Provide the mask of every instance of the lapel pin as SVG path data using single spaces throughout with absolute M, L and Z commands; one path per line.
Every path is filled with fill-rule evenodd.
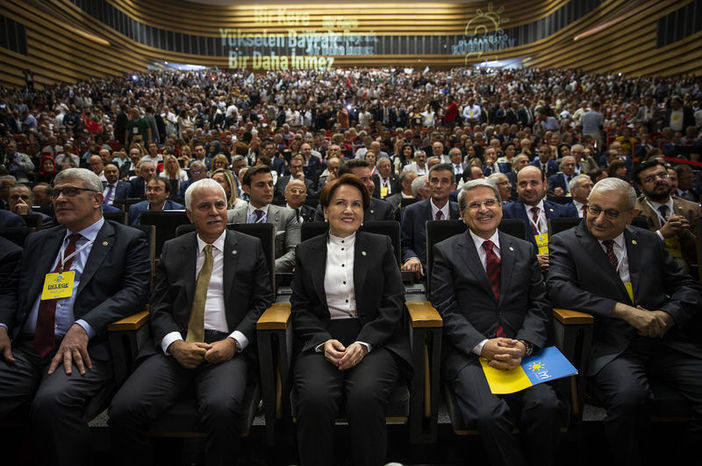
M 236 250 L 232 250 L 232 254 L 235 255 L 239 252 Z
M 553 212 L 555 211 L 551 208 L 549 208 L 550 213 L 551 212 Z
M 636 240 L 632 240 L 632 244 L 635 245 L 637 245 L 637 241 Z
M 361 254 L 364 256 L 366 256 L 366 251 L 362 251 Z
M 107 246 L 110 244 L 106 241 L 103 241 L 102 244 L 103 246 Z
M 509 249 L 510 251 L 514 251 L 513 247 L 510 246 Z

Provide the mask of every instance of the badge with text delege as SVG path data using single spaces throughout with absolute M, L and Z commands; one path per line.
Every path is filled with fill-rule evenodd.
M 70 297 L 73 292 L 73 288 L 75 280 L 75 271 L 65 271 L 63 272 L 46 274 L 42 291 L 41 300 L 50 300 Z

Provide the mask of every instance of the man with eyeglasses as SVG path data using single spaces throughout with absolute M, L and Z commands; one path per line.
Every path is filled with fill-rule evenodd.
M 497 231 L 502 215 L 501 197 L 496 186 L 488 180 L 476 179 L 464 184 L 458 196 L 461 217 L 469 230 L 439 243 L 434 248 L 434 259 L 431 277 L 431 301 L 442 316 L 444 325 L 442 370 L 445 381 L 453 392 L 461 415 L 470 428 L 477 428 L 484 448 L 491 463 L 497 465 L 554 464 L 558 448 L 561 406 L 550 384 L 540 384 L 510 395 L 492 395 L 479 359 L 484 357 L 490 366 L 503 371 L 519 367 L 523 358 L 544 347 L 547 339 L 551 309 L 544 281 L 540 273 L 534 244 Z M 519 427 L 521 440 L 513 433 Z
M 292 180 L 296 179 L 301 181 L 305 184 L 307 192 L 311 199 L 310 200 L 314 204 L 316 199 L 315 184 L 313 180 L 306 177 L 304 170 L 305 158 L 300 154 L 296 154 L 291 159 L 289 165 L 289 175 L 280 177 L 275 185 L 274 202 L 277 205 L 285 205 L 285 194 L 288 183 Z
M 108 325 L 142 308 L 148 297 L 151 274 L 147 240 L 143 232 L 104 219 L 102 215 L 103 196 L 101 180 L 88 169 L 63 170 L 56 177 L 52 195 L 57 226 L 28 236 L 14 289 L 5 289 L 0 295 L 0 419 L 17 414 L 22 405 L 30 404 L 29 417 L 35 429 L 32 440 L 43 464 L 80 465 L 91 464 L 91 435 L 85 420 L 98 413 L 86 411 L 90 401 L 110 392 L 114 384 L 107 334 Z
M 305 204 L 307 197 L 307 189 L 304 182 L 298 179 L 294 179 L 289 181 L 285 190 L 285 196 L 286 204 L 285 206 L 295 211 L 297 220 L 301 224 L 304 222 L 314 222 L 315 208 Z
M 179 191 L 177 198 L 177 201 L 180 202 L 184 200 L 185 192 L 190 185 L 198 181 L 207 177 L 207 169 L 204 163 L 198 160 L 194 160 L 190 165 L 189 170 L 190 178 L 180 184 Z
M 681 457 L 669 459 L 673 465 L 698 454 L 702 435 L 702 346 L 700 342 L 698 326 L 694 324 L 702 307 L 702 285 L 685 273 L 665 248 L 663 243 L 655 233 L 628 225 L 635 215 L 636 193 L 630 184 L 617 178 L 606 178 L 595 184 L 589 197 L 586 222 L 553 237 L 550 243 L 550 266 L 547 279 L 551 299 L 554 306 L 592 313 L 595 319 L 592 347 L 587 367 L 581 368 L 595 394 L 607 409 L 604 431 L 616 464 L 629 465 L 644 464 L 640 446 L 651 442 L 641 432 L 647 423 L 653 398 L 650 386 L 650 379 L 662 380 L 687 400 L 690 419 L 687 430 L 679 443 L 666 445 L 666 452 Z
M 651 231 L 655 231 L 659 237 L 665 244 L 666 249 L 680 264 L 688 272 L 691 264 L 697 264 L 696 240 L 698 232 L 698 220 L 700 216 L 700 208 L 698 204 L 672 195 L 672 189 L 668 171 L 665 165 L 659 161 L 655 160 L 642 163 L 635 173 L 635 178 L 640 188 L 642 195 L 637 199 L 636 208 L 640 215 L 646 217 L 649 221 Z
M 162 177 L 154 177 L 147 183 L 146 190 L 146 200 L 137 203 L 130 206 L 128 212 L 129 224 L 133 226 L 140 225 L 140 220 L 142 212 L 147 211 L 158 212 L 170 210 L 179 210 L 185 207 L 181 204 L 168 199 L 170 192 L 170 183 Z

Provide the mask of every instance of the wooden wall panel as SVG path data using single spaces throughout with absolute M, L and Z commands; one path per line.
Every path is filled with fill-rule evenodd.
M 203 36 L 219 37 L 219 27 L 237 28 L 252 32 L 265 28 L 271 33 L 287 33 L 288 29 L 321 31 L 330 17 L 336 18 L 338 25 L 352 25 L 353 33 L 364 34 L 412 36 L 431 35 L 463 35 L 467 20 L 478 9 L 502 12 L 502 17 L 510 20 L 501 26 L 505 28 L 530 24 L 547 17 L 566 4 L 568 0 L 524 2 L 520 0 L 472 3 L 389 3 L 306 4 L 265 5 L 265 11 L 253 5 L 226 7 L 206 6 L 173 0 L 108 0 L 113 6 L 136 20 L 157 28 Z M 27 33 L 27 56 L 0 47 L 0 86 L 21 86 L 24 82 L 22 69 L 31 68 L 38 86 L 64 81 L 72 81 L 145 70 L 150 63 L 163 61 L 229 68 L 228 58 L 171 52 L 141 44 L 98 22 L 68 0 L 0 0 L 3 15 L 25 25 Z M 664 47 L 656 47 L 658 19 L 688 4 L 692 0 L 658 0 L 651 7 L 619 24 L 579 41 L 573 38 L 627 9 L 633 3 L 626 0 L 606 0 L 599 7 L 546 38 L 532 43 L 468 58 L 467 64 L 489 60 L 522 58 L 529 67 L 574 68 L 597 73 L 621 72 L 628 75 L 702 73 L 702 32 Z M 442 69 L 464 65 L 466 58 L 460 55 L 379 54 L 371 56 L 336 56 L 333 66 L 411 66 L 422 68 Z M 301 21 L 307 25 L 284 24 L 276 14 L 279 8 L 284 8 L 290 22 Z M 274 12 L 273 16 L 261 18 L 267 12 Z

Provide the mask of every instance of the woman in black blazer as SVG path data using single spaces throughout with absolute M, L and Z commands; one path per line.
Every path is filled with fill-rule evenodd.
M 327 184 L 320 193 L 320 202 L 330 227 L 329 234 L 309 239 L 297 246 L 295 275 L 291 300 L 293 323 L 296 340 L 296 353 L 294 365 L 294 384 L 297 395 L 295 409 L 298 422 L 298 444 L 301 463 L 305 466 L 334 464 L 333 431 L 335 419 L 343 408 L 350 427 L 349 447 L 354 465 L 381 465 L 385 463 L 386 443 L 385 411 L 391 394 L 397 384 L 410 370 L 410 353 L 404 305 L 404 287 L 389 237 L 358 231 L 371 198 L 363 183 L 355 175 L 347 174 Z

